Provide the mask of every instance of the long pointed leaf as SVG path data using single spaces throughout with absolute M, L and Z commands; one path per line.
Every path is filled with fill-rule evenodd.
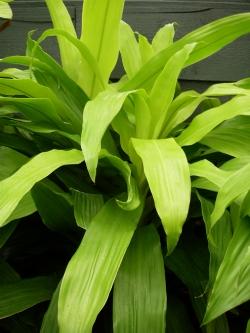
M 192 43 L 198 43 L 194 51 L 185 66 L 188 66 L 201 60 L 215 53 L 238 38 L 250 32 L 250 13 L 244 13 L 242 14 L 238 14 L 220 19 L 203 26 L 188 34 L 159 53 L 146 64 L 140 70 L 132 79 L 124 83 L 120 90 L 129 90 L 151 85 L 155 79 L 157 75 L 162 69 L 173 54 L 182 49 L 184 45 Z
M 74 190 L 73 192 L 74 206 L 74 213 L 77 225 L 82 228 L 87 229 L 95 215 L 97 214 L 104 204 L 104 200 L 102 195 L 100 194 L 94 194 L 86 193 Z
M 114 118 L 119 112 L 126 98 L 131 92 L 120 93 L 116 91 L 112 90 L 106 90 L 98 95 L 95 99 L 87 103 L 84 111 L 82 128 L 81 145 L 83 153 L 85 157 L 86 164 L 90 175 L 93 181 L 95 180 L 97 164 L 98 162 L 98 156 L 101 149 L 101 141 L 105 132 L 110 124 Z M 93 137 L 93 132 L 95 134 Z
M 166 293 L 164 264 L 161 251 L 161 247 L 159 237 L 154 227 L 151 225 L 144 228 L 138 229 L 129 247 L 116 278 L 114 288 L 114 292 L 113 315 L 114 315 L 113 324 L 115 333 L 129 333 L 150 332 L 165 333 L 166 301 Z
M 234 117 L 238 115 L 250 115 L 250 97 L 245 96 L 243 97 L 235 97 L 230 101 L 219 106 L 206 111 L 199 115 L 194 118 L 190 124 L 181 134 L 176 140 L 181 146 L 191 145 L 199 141 L 204 137 L 212 130 L 221 123 L 226 120 Z
M 74 37 L 77 37 L 75 29 L 72 21 L 67 9 L 62 0 L 45 0 L 51 16 L 54 28 L 63 30 L 67 32 Z M 79 69 L 78 69 L 80 61 L 80 56 L 78 50 L 68 41 L 61 37 L 58 37 L 58 40 L 61 58 L 62 64 L 66 72 L 73 80 L 77 81 L 79 74 Z
M 214 209 L 211 216 L 211 221 L 212 227 L 223 214 L 225 210 L 230 203 L 238 197 L 246 192 L 250 189 L 250 164 L 246 165 L 239 170 L 233 173 L 227 180 L 219 191 L 216 200 Z
M 2 284 L 0 287 L 0 292 L 1 296 L 0 301 L 0 318 L 4 318 L 25 310 L 39 303 L 46 301 L 50 299 L 54 289 L 56 285 L 55 279 L 50 277 L 38 277 L 38 278 L 18 280 L 18 281 Z
M 28 193 L 35 184 L 50 174 L 58 168 L 64 165 L 71 164 L 79 164 L 84 160 L 81 151 L 75 150 L 64 151 L 62 150 L 52 150 L 47 152 L 41 153 L 22 166 L 16 173 L 0 182 L 0 226 L 3 226 L 10 215 L 27 192 Z
M 139 46 L 134 33 L 132 29 L 126 22 L 122 21 L 121 20 L 120 27 L 120 34 L 119 43 L 123 66 L 129 78 L 131 78 L 140 68 L 142 64 Z
M 119 27 L 124 5 L 124 0 L 85 0 L 83 5 L 82 24 L 82 30 L 81 39 L 89 49 L 96 60 L 100 69 L 102 78 L 104 83 L 108 83 L 110 75 L 117 61 L 119 49 Z M 89 96 L 95 96 L 100 91 L 100 87 L 97 84 L 95 76 L 86 63 L 83 63 L 82 69 L 85 74 L 81 81 L 86 80 L 89 82 L 90 91 L 88 91 Z
M 141 157 L 146 177 L 155 202 L 156 209 L 162 221 L 166 233 L 168 237 L 168 251 L 171 252 L 175 248 L 182 230 L 182 227 L 186 219 L 189 207 L 191 187 L 189 168 L 185 154 L 178 144 L 173 139 L 149 140 L 131 139 L 137 154 Z
M 63 278 L 59 296 L 59 313 L 58 317 L 59 321 L 60 333 L 66 333 L 70 332 L 79 333 L 83 332 L 90 333 L 97 316 L 104 305 L 107 299 L 113 284 L 116 275 L 132 237 L 141 214 L 141 208 L 134 211 L 125 211 L 118 206 L 114 200 L 109 201 L 93 219 L 77 251 L 70 261 L 67 267 Z
M 150 94 L 150 98 L 149 102 L 152 110 L 152 124 L 153 138 L 157 138 L 161 131 L 165 120 L 167 116 L 167 112 L 170 105 L 174 97 L 175 92 L 178 78 L 180 73 L 183 68 L 185 63 L 193 50 L 196 44 L 190 44 L 192 45 L 187 45 L 180 51 L 175 54 L 171 57 L 158 77 L 155 82 Z
M 206 324 L 223 313 L 237 306 L 250 299 L 250 286 L 249 282 L 250 276 L 250 221 L 248 217 L 240 221 L 231 241 L 230 242 L 224 258 L 218 272 L 209 300 L 205 317 L 203 321 Z

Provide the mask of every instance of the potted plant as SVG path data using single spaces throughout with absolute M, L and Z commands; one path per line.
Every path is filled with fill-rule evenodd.
M 211 55 L 239 37 L 250 32 L 250 13 L 239 14 L 221 19 L 204 26 L 174 42 L 174 24 L 163 26 L 149 42 L 145 36 L 133 32 L 130 26 L 121 20 L 125 0 L 85 0 L 83 4 L 82 33 L 78 38 L 63 0 L 45 0 L 55 28 L 47 30 L 36 40 L 28 34 L 26 55 L 3 58 L 0 62 L 25 67 L 23 69 L 12 67 L 0 72 L 0 153 L 1 157 L 0 176 L 0 245 L 4 246 L 9 238 L 14 236 L 20 222 L 37 212 L 45 226 L 73 242 L 76 251 L 65 267 L 31 278 L 21 278 L 5 258 L 1 261 L 3 281 L 1 287 L 0 318 L 9 317 L 53 296 L 42 323 L 41 332 L 79 333 L 91 331 L 98 315 L 107 301 L 113 299 L 113 332 L 195 332 L 230 332 L 230 323 L 225 313 L 250 299 L 249 283 L 250 273 L 249 256 L 250 236 L 249 213 L 250 166 L 249 147 L 250 80 L 213 85 L 203 92 L 182 91 L 177 81 L 183 69 Z M 42 49 L 41 43 L 50 36 L 58 39 L 61 58 L 61 66 Z M 110 76 L 120 52 L 125 74 L 118 82 L 110 82 Z M 189 291 L 190 300 L 184 292 Z M 184 319 L 180 321 L 179 312 Z

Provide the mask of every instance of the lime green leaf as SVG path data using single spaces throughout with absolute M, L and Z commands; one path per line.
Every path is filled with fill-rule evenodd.
M 188 34 L 160 52 L 141 68 L 137 74 L 129 81 L 124 83 L 120 90 L 128 90 L 151 86 L 156 77 L 165 65 L 171 56 L 183 48 L 186 44 L 197 43 L 197 46 L 184 66 L 188 66 L 208 57 L 209 56 L 215 53 L 238 38 L 250 32 L 250 13 L 243 13 L 234 15 L 217 20 L 201 27 Z
M 123 10 L 124 0 L 95 0 L 94 2 L 91 0 L 85 0 L 83 4 L 82 25 L 81 41 L 86 45 L 96 60 L 100 69 L 103 82 L 107 85 L 111 73 L 118 59 L 119 47 L 119 28 Z M 92 98 L 101 90 L 96 81 L 96 76 L 85 62 L 82 67 L 82 70 L 84 74 L 80 82 L 88 80 L 90 90 L 87 92 Z
M 238 116 L 225 122 L 206 135 L 201 141 L 201 143 L 215 150 L 235 157 L 239 157 L 250 156 L 250 148 L 249 144 L 250 140 L 250 116 Z
M 238 197 L 246 192 L 250 189 L 250 164 L 248 164 L 243 167 L 231 175 L 220 189 L 217 196 L 214 209 L 211 216 L 211 221 L 212 227 L 223 214 L 226 208 Z
M 209 299 L 206 313 L 203 322 L 206 324 L 223 313 L 237 306 L 250 299 L 250 286 L 249 282 L 250 276 L 250 221 L 248 217 L 239 221 L 237 228 L 229 244 L 223 260 L 220 267 L 211 293 Z
M 79 71 L 80 55 L 78 51 L 69 41 L 62 37 L 58 37 L 58 41 L 60 52 L 62 65 L 67 74 L 76 82 L 79 76 Z M 65 31 L 71 35 L 76 38 L 77 37 L 75 29 L 72 21 L 67 9 L 62 0 L 45 0 L 50 13 L 54 28 L 59 29 Z
M 239 95 L 250 95 L 250 90 L 238 86 L 238 85 L 240 81 L 232 83 L 223 83 L 215 84 L 209 87 L 202 95 L 209 96 L 220 96 Z
M 0 1 L 0 18 L 7 19 L 9 20 L 12 19 L 13 13 L 12 15 L 12 11 L 8 3 L 4 1 Z
M 96 194 L 86 193 L 75 190 L 73 190 L 74 213 L 77 225 L 82 228 L 84 229 L 88 229 L 89 225 L 90 225 L 91 221 L 94 217 L 97 214 L 104 204 L 104 200 L 102 195 L 100 194 Z
M 161 131 L 165 120 L 168 109 L 174 97 L 175 92 L 178 78 L 182 69 L 183 69 L 184 65 L 194 48 L 196 44 L 185 45 L 182 50 L 178 52 L 171 57 L 158 77 L 155 82 L 150 94 L 150 101 L 149 101 L 152 112 L 152 127 L 154 130 L 153 138 L 157 138 Z
M 122 21 L 121 20 L 120 27 L 120 33 L 119 42 L 120 46 L 119 47 L 120 49 L 123 66 L 127 75 L 130 79 L 140 68 L 142 64 L 141 56 L 139 46 L 134 33 L 132 29 L 126 22 Z
M 112 121 L 121 109 L 124 102 L 127 96 L 133 92 L 126 92 L 122 93 L 112 90 L 106 90 L 98 95 L 95 99 L 87 103 L 84 111 L 82 128 L 81 145 L 83 153 L 85 157 L 86 164 L 91 178 L 94 182 L 95 179 L 98 160 L 98 156 L 101 149 L 101 141 L 105 132 Z
M 59 295 L 58 316 L 60 329 L 60 333 L 77 332 L 90 332 L 98 314 L 106 302 L 122 260 L 128 247 L 136 227 L 141 214 L 141 207 L 133 211 L 127 211 L 120 208 L 114 200 L 108 201 L 94 218 L 84 236 L 82 243 L 75 254 L 70 261 L 66 269 L 63 279 Z
M 114 332 L 117 333 L 148 332 L 154 332 L 165 333 L 166 302 L 167 304 L 164 264 L 162 256 L 160 240 L 155 228 L 151 224 L 150 226 L 138 229 L 129 247 L 116 278 L 114 288 L 113 320 Z
M 52 150 L 47 152 L 41 153 L 22 166 L 16 173 L 0 182 L 0 226 L 3 226 L 10 215 L 24 196 L 28 193 L 35 184 L 50 174 L 58 168 L 64 165 L 71 164 L 79 164 L 84 160 L 81 151 L 75 150 L 64 151 L 62 150 Z
M 134 136 L 138 138 L 145 139 L 149 139 L 151 135 L 151 130 L 150 125 L 151 127 L 152 113 L 148 104 L 148 96 L 143 94 L 135 94 L 133 97 L 134 105 L 134 109 L 136 124 L 136 132 L 132 134 L 134 134 L 135 135 L 130 135 L 130 137 Z M 120 125 L 123 126 L 123 123 Z
M 218 189 L 222 187 L 232 173 L 228 171 L 222 170 L 214 165 L 213 163 L 205 159 L 191 164 L 190 163 L 189 169 L 190 167 L 190 175 L 199 177 L 204 178 L 213 183 Z
M 168 24 L 167 24 L 158 30 L 154 37 L 152 41 L 152 46 L 155 53 L 158 53 L 169 46 L 173 44 L 173 41 L 175 33 L 174 24 L 172 23 Z
M 0 285 L 0 291 L 1 295 L 0 304 L 0 318 L 8 317 L 25 310 L 35 305 L 50 299 L 54 289 L 56 285 L 55 279 L 50 277 L 38 277 L 36 278 L 19 280 L 17 281 L 7 283 Z
M 164 138 L 168 136 L 171 131 L 180 124 L 184 122 L 186 120 L 192 115 L 199 105 L 205 98 L 198 93 L 194 91 L 190 90 L 192 91 L 186 91 L 179 94 L 173 101 L 170 105 L 166 116 L 161 136 L 162 137 Z
M 250 115 L 250 96 L 245 96 L 243 97 L 236 97 L 232 99 L 232 100 L 217 107 L 210 109 L 195 117 L 190 124 L 181 134 L 176 140 L 181 146 L 191 145 L 199 141 L 203 138 L 212 130 L 221 123 L 226 120 L 234 117 L 238 115 Z
M 141 59 L 142 65 L 150 60 L 153 55 L 153 51 L 152 47 L 147 38 L 148 37 L 142 36 L 144 35 L 139 34 L 139 39 L 138 44 L 139 42 L 139 48 L 141 56 Z
M 1 162 L 0 169 L 0 181 L 10 176 L 19 168 L 28 161 L 28 158 L 24 155 L 12 149 L 5 147 L 0 147 L 0 158 Z M 18 205 L 6 221 L 8 222 L 30 215 L 36 211 L 36 207 L 30 193 L 27 193 L 19 203 Z M 1 240 L 0 243 L 1 245 Z
M 234 172 L 238 170 L 246 165 L 250 163 L 250 156 L 247 156 L 239 158 L 234 158 L 228 161 L 221 165 L 220 169 L 224 170 L 225 171 L 230 171 Z
M 151 140 L 132 139 L 135 150 L 142 160 L 146 177 L 155 202 L 156 209 L 162 221 L 166 233 L 168 237 L 168 251 L 171 252 L 175 248 L 182 230 L 182 227 L 186 219 L 189 207 L 191 187 L 189 168 L 185 154 L 178 144 L 173 139 Z

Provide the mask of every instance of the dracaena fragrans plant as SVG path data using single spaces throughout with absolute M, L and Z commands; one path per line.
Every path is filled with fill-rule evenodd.
M 5 255 L 0 258 L 0 315 L 4 328 L 15 325 L 21 333 L 21 312 L 39 303 L 51 299 L 41 326 L 42 333 L 87 333 L 92 331 L 98 315 L 107 302 L 113 306 L 106 306 L 107 320 L 112 316 L 114 333 L 211 332 L 230 333 L 230 318 L 225 313 L 245 303 L 238 313 L 250 310 L 246 303 L 250 297 L 250 211 L 249 207 L 250 171 L 250 79 L 245 79 L 235 83 L 215 84 L 202 93 L 191 90 L 182 91 L 178 84 L 179 75 L 183 69 L 211 55 L 239 37 L 250 32 L 250 13 L 240 14 L 218 20 L 200 28 L 174 42 L 174 24 L 163 26 L 150 42 L 145 36 L 135 33 L 122 19 L 124 0 L 84 0 L 81 35 L 78 37 L 64 3 L 60 0 L 45 0 L 55 28 L 46 30 L 36 41 L 31 32 L 28 37 L 26 55 L 6 57 L 0 61 L 13 66 L 0 72 L 0 245 Z M 31 221 L 39 214 L 45 227 L 76 245 L 64 264 L 38 276 L 20 278 L 8 259 L 13 237 L 17 238 L 25 221 Z M 42 49 L 41 42 L 50 37 L 58 38 L 61 60 L 61 66 Z M 110 75 L 116 64 L 120 52 L 125 74 L 118 82 L 110 82 Z M 103 324 L 97 332 L 112 331 L 110 326 Z M 27 332 L 27 320 L 22 320 L 23 331 Z M 245 314 L 243 318 L 245 327 L 248 318 Z M 15 65 L 22 65 L 24 69 L 16 69 Z

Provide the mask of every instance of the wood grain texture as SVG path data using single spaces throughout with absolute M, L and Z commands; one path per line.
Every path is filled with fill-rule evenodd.
M 219 18 L 229 15 L 237 13 L 250 11 L 250 4 L 249 0 L 240 0 L 217 2 L 219 1 L 191 0 L 160 1 L 152 0 L 127 0 L 124 15 L 124 20 L 131 24 L 133 28 L 151 39 L 155 32 L 163 25 L 170 22 L 177 22 L 176 31 L 176 39 L 198 27 Z M 245 77 L 250 76 L 250 36 L 246 36 L 238 40 L 215 55 L 212 56 L 208 59 L 186 69 L 181 76 L 183 80 L 198 81 L 234 81 Z M 0 34 L 0 57 L 17 54 L 23 54 L 25 49 L 25 41 L 28 31 L 37 29 L 37 34 L 52 25 L 44 2 L 40 0 L 16 0 L 12 5 L 14 12 L 14 19 L 10 27 Z M 81 27 L 81 0 L 64 1 L 68 6 L 79 34 Z M 54 55 L 58 55 L 55 41 L 51 39 L 45 43 L 46 49 Z M 113 74 L 114 79 L 120 77 L 121 73 L 121 67 L 119 64 Z

